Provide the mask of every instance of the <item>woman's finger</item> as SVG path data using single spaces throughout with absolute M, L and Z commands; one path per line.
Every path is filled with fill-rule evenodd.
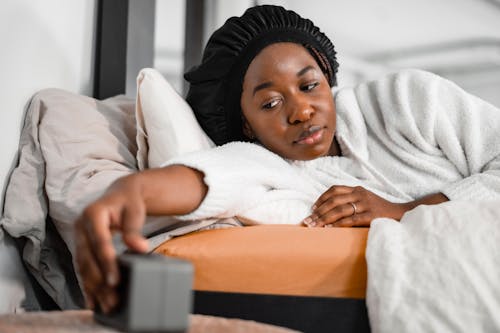
M 122 212 L 122 237 L 125 244 L 131 249 L 135 251 L 143 253 L 148 251 L 149 247 L 148 242 L 142 234 L 142 228 L 144 224 L 145 220 L 146 212 L 144 207 L 137 205 L 132 208 L 128 208 Z
M 347 193 L 339 194 L 332 197 L 325 201 L 320 205 L 314 209 L 311 215 L 312 220 L 318 219 L 326 214 L 331 211 L 336 209 L 336 208 L 349 203 L 357 201 L 357 195 L 353 192 L 349 192 Z
M 106 209 L 97 209 L 94 211 L 89 211 L 84 215 L 90 217 L 85 225 L 87 230 L 86 230 L 93 253 L 96 259 L 101 271 L 105 278 L 106 283 L 111 287 L 115 287 L 118 283 L 120 277 L 116 260 L 116 252 L 112 242 L 111 219 L 111 213 Z
M 313 211 L 311 215 L 305 218 L 301 223 L 309 227 L 314 227 L 318 223 L 316 222 L 319 217 L 323 216 L 333 209 L 340 205 L 347 203 L 347 202 L 356 200 L 354 196 L 350 195 L 353 193 L 354 188 L 346 186 L 338 186 L 336 185 L 331 187 L 325 192 L 321 195 L 312 207 Z
M 362 213 L 364 211 L 361 203 L 357 202 L 355 203 L 347 202 L 332 209 L 321 216 L 318 216 L 314 221 L 316 227 L 322 227 L 328 224 L 331 224 L 341 220 L 341 219 L 351 217 L 356 214 Z M 356 209 L 353 208 L 356 207 Z
M 77 221 L 75 230 L 77 234 L 75 238 L 78 250 L 76 254 L 77 270 L 81 278 L 83 286 L 87 307 L 94 310 L 95 302 L 95 296 L 98 290 L 103 283 L 102 275 L 92 252 L 84 229 L 81 226 L 82 221 Z
M 98 300 L 100 309 L 105 313 L 109 313 L 115 308 L 118 303 L 118 298 L 117 293 L 115 288 L 111 288 L 106 285 L 103 285 L 103 288 L 100 289 L 96 296 L 97 300 Z
M 352 187 L 346 186 L 336 185 L 331 187 L 320 196 L 315 202 L 312 207 L 313 210 L 320 206 L 326 201 L 333 197 L 339 195 L 353 192 L 354 188 Z
M 87 293 L 95 297 L 96 292 L 104 285 L 104 280 L 101 272 L 95 260 L 87 256 L 84 258 L 80 258 L 79 265 L 79 273 L 81 277 Z
M 346 217 L 343 218 L 333 223 L 329 224 L 330 226 L 335 227 L 363 227 L 370 226 L 372 220 L 372 216 L 369 212 L 366 212 L 362 213 L 357 213 L 353 215 Z

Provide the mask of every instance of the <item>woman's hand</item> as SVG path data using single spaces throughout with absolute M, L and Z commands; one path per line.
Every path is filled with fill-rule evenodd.
M 76 261 L 78 271 L 81 276 L 88 307 L 94 309 L 97 302 L 104 313 L 109 312 L 118 303 L 118 296 L 115 289 L 120 279 L 115 250 L 112 241 L 112 232 L 121 232 L 125 244 L 132 250 L 139 252 L 146 252 L 148 248 L 147 240 L 142 236 L 141 231 L 145 220 L 146 212 L 145 202 L 142 196 L 141 185 L 136 174 L 119 179 L 114 183 L 102 197 L 87 207 L 76 222 L 75 228 L 76 232 L 75 237 L 77 249 Z
M 309 227 L 340 227 L 369 226 L 372 220 L 378 217 L 390 217 L 399 220 L 406 210 L 403 204 L 392 203 L 361 187 L 337 186 L 332 186 L 324 193 L 319 198 L 313 206 L 313 213 L 302 222 Z
M 146 215 L 183 215 L 191 212 L 199 206 L 207 193 L 208 189 L 203 179 L 204 175 L 199 171 L 183 166 L 175 165 L 169 167 L 145 170 L 119 179 L 114 183 L 110 187 L 102 197 L 87 207 L 75 223 L 76 257 L 77 269 L 81 276 L 88 307 L 94 308 L 97 303 L 104 312 L 109 312 L 119 301 L 115 290 L 120 278 L 115 250 L 112 241 L 112 234 L 116 232 L 121 233 L 124 242 L 130 250 L 137 252 L 145 252 L 149 249 L 147 241 L 141 234 Z
M 391 218 L 399 221 L 404 213 L 422 204 L 432 205 L 448 201 L 448 198 L 441 193 L 432 194 L 420 199 L 411 202 L 403 203 L 393 203 L 386 200 L 360 186 L 355 187 L 343 186 L 332 186 L 324 193 L 319 198 L 313 206 L 313 213 L 302 221 L 306 226 L 313 227 L 350 227 L 359 226 L 368 227 L 373 219 L 381 217 Z

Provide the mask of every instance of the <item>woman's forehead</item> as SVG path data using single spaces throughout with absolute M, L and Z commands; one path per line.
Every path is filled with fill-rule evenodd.
M 299 44 L 286 42 L 280 43 L 282 42 L 269 45 L 259 52 L 249 65 L 244 81 L 250 80 L 253 81 L 262 81 L 275 74 L 297 74 L 305 68 L 308 67 L 313 67 L 313 69 L 319 69 L 318 65 L 306 48 Z

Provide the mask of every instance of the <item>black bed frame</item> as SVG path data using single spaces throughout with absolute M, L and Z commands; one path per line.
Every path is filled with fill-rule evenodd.
M 370 330 L 365 300 L 334 298 L 284 296 L 257 294 L 247 294 L 194 291 L 194 313 L 252 320 L 291 328 L 304 332 L 369 332 Z M 141 39 L 143 48 L 154 50 L 154 14 L 155 0 L 98 0 L 98 7 L 94 83 L 94 98 L 103 99 L 119 94 L 127 93 L 127 73 L 136 73 L 142 67 L 152 67 L 153 61 L 149 54 L 143 55 L 131 54 L 137 51 L 129 47 L 138 33 L 131 34 L 132 29 L 138 29 L 143 32 Z M 185 70 L 198 62 L 202 52 L 203 21 L 204 11 L 209 2 L 202 0 L 186 0 L 186 23 L 184 64 Z M 140 60 L 131 61 L 132 58 L 140 56 Z
M 97 17 L 93 93 L 94 98 L 103 99 L 120 94 L 134 95 L 135 89 L 134 82 L 135 76 L 141 68 L 153 67 L 154 43 L 155 0 L 98 0 Z M 208 1 L 202 0 L 186 0 L 185 48 L 184 53 L 184 70 L 188 69 L 199 62 L 203 50 L 204 22 L 204 14 Z
M 291 296 L 256 294 L 228 293 L 222 292 L 194 291 L 194 313 L 251 320 L 286 327 L 304 332 L 370 332 L 368 316 L 364 299 L 333 298 L 329 297 Z

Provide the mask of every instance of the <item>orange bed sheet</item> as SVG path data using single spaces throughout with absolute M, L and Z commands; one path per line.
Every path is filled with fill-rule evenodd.
M 304 296 L 338 297 L 343 298 L 365 298 L 367 277 L 367 269 L 365 257 L 365 251 L 369 228 L 311 228 L 289 225 L 260 225 L 258 226 L 240 227 L 202 231 L 181 236 L 165 242 L 156 249 L 155 253 L 186 259 L 192 262 L 195 269 L 194 290 L 209 291 Z

